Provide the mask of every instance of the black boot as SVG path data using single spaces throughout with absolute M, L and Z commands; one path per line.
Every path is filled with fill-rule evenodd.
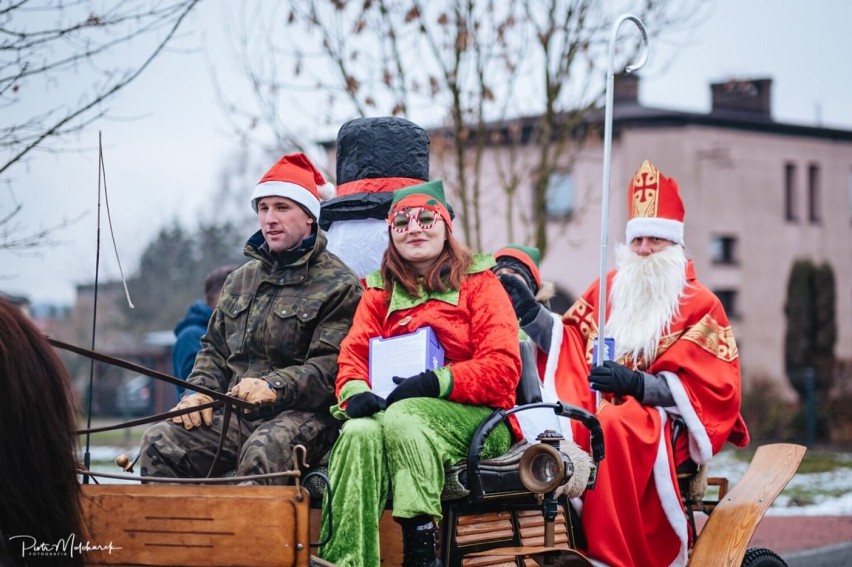
M 442 562 L 436 557 L 437 537 L 437 527 L 430 517 L 426 515 L 421 515 L 410 519 L 394 518 L 402 527 L 404 552 L 403 567 L 443 567 Z

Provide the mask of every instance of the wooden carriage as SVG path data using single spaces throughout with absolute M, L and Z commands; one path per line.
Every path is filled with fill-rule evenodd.
M 316 557 L 320 534 L 321 496 L 315 491 L 308 490 L 298 470 L 294 470 L 295 486 L 249 486 L 217 485 L 116 484 L 84 485 L 82 505 L 87 538 L 93 548 L 86 552 L 86 564 L 97 565 L 249 566 L 330 565 Z M 445 499 L 440 554 L 446 566 L 592 565 L 581 553 L 583 534 L 566 496 L 532 491 L 524 477 L 524 453 L 541 450 L 540 444 L 518 444 L 501 458 L 481 462 L 478 456 L 488 432 L 512 412 L 497 411 L 481 425 L 473 439 L 468 460 L 448 472 L 448 482 L 461 490 Z M 760 446 L 743 478 L 728 492 L 726 479 L 709 479 L 709 484 L 719 487 L 713 500 L 688 494 L 692 473 L 683 475 L 684 512 L 695 527 L 694 512 L 710 513 L 690 553 L 690 566 L 751 565 L 756 558 L 764 565 L 784 565 L 783 561 L 768 549 L 748 549 L 748 544 L 766 510 L 793 476 L 806 451 L 803 446 L 784 444 Z M 382 564 L 399 565 L 402 561 L 401 531 L 387 511 L 382 518 L 381 533 Z M 594 465 L 604 456 L 596 419 L 582 410 L 561 404 L 532 404 L 550 407 L 562 415 L 580 420 L 592 431 Z

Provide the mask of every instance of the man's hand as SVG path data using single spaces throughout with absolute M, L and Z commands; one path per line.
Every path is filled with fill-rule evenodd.
M 501 274 L 499 277 L 500 281 L 510 298 L 516 315 L 520 320 L 521 326 L 526 325 L 533 321 L 538 313 L 540 306 L 536 301 L 532 292 L 528 286 L 519 278 L 509 274 Z
M 277 399 L 276 393 L 271 386 L 266 380 L 255 378 L 243 378 L 240 382 L 235 385 L 227 394 L 256 405 L 267 403 L 274 403 Z
M 387 405 L 389 406 L 398 401 L 409 398 L 420 397 L 428 397 L 437 398 L 440 394 L 440 387 L 438 379 L 434 371 L 428 370 L 417 375 L 407 378 L 397 377 L 393 377 L 393 382 L 399 385 L 387 396 Z
M 641 402 L 644 396 L 644 377 L 642 372 L 632 370 L 622 365 L 612 361 L 604 361 L 602 365 L 593 368 L 588 378 L 592 388 L 601 392 L 611 393 L 622 396 L 631 395 Z
M 195 427 L 199 427 L 203 424 L 208 427 L 212 425 L 213 421 L 213 408 L 209 407 L 201 410 L 173 417 L 172 420 L 175 424 L 183 425 L 186 430 L 190 430 Z M 209 403 L 214 400 L 206 394 L 194 393 L 183 398 L 171 411 L 193 407 Z
M 354 395 L 347 400 L 345 410 L 349 417 L 354 418 L 369 417 L 380 411 L 386 409 L 387 403 L 385 399 L 371 392 L 363 392 Z

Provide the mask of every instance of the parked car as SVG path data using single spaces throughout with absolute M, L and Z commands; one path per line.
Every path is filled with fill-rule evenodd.
M 125 379 L 116 391 L 116 408 L 119 414 L 123 416 L 142 416 L 154 413 L 153 379 L 147 376 L 141 375 L 136 375 L 128 379 Z

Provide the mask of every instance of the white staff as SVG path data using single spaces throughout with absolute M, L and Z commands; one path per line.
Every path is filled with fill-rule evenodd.
M 601 219 L 601 237 L 599 313 L 597 347 L 594 363 L 597 367 L 604 361 L 605 337 L 606 308 L 607 304 L 607 261 L 608 227 L 612 129 L 612 120 L 614 101 L 614 59 L 615 43 L 620 26 L 626 21 L 632 21 L 640 30 L 645 49 L 637 64 L 625 66 L 624 73 L 631 73 L 641 68 L 646 63 L 648 52 L 647 48 L 648 42 L 647 33 L 643 23 L 638 17 L 630 14 L 624 14 L 617 19 L 612 27 L 608 52 L 605 113 L 604 155 L 603 164 L 603 189 Z M 600 402 L 600 392 L 596 392 L 597 402 Z

